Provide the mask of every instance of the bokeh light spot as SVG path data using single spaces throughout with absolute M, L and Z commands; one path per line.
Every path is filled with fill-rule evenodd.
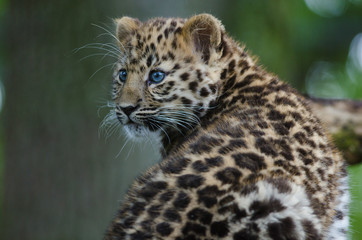
M 350 46 L 347 63 L 346 64 L 346 71 L 348 75 L 352 82 L 356 83 L 358 82 L 362 82 L 362 33 L 358 33 L 353 39 L 350 45 Z
M 345 12 L 347 5 L 348 2 L 345 0 L 305 0 L 305 2 L 309 9 L 316 13 L 317 14 L 323 17 L 336 17 L 341 15 Z
M 343 78 L 340 73 L 335 70 L 339 68 L 335 64 L 322 61 L 320 61 L 313 64 L 307 74 L 306 81 L 306 87 L 307 93 L 311 96 L 317 97 L 334 98 L 346 98 L 348 94 L 344 90 L 344 89 L 340 84 L 339 78 Z
M 351 43 L 350 49 L 349 52 L 349 56 L 353 63 L 358 69 L 362 70 L 362 33 L 359 33 L 359 34 L 355 36 Z

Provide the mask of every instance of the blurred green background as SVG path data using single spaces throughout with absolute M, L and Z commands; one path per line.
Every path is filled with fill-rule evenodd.
M 152 0 L 86 0 L 0 0 L 0 217 L 0 239 L 58 240 L 75 239 L 101 239 L 128 186 L 139 173 L 160 158 L 150 144 L 140 144 L 126 143 L 122 133 L 117 133 L 108 138 L 98 133 L 101 120 L 107 113 L 106 102 L 110 99 L 111 69 L 112 58 L 102 58 L 103 51 L 89 48 L 73 51 L 90 43 L 106 43 L 112 41 L 101 27 L 113 31 L 112 18 L 128 15 L 143 20 L 157 16 L 172 16 L 185 17 L 204 12 L 211 13 L 221 19 L 229 33 L 236 39 L 244 43 L 251 52 L 259 56 L 261 63 L 300 91 L 318 97 L 362 99 L 362 0 L 309 0 L 301 1 L 281 0 L 277 1 L 259 0 L 218 1 L 214 0 L 174 0 L 170 1 Z M 362 239 L 362 165 L 349 167 L 352 194 L 351 217 L 351 239 Z

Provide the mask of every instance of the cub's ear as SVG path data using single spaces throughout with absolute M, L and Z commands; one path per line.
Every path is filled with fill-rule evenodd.
M 116 35 L 118 40 L 119 40 L 118 44 L 119 44 L 121 48 L 124 48 L 126 41 L 130 34 L 131 34 L 136 30 L 138 29 L 141 23 L 138 19 L 127 17 L 121 17 L 123 18 L 116 19 L 114 20 L 117 26 L 116 27 Z
M 187 20 L 183 28 L 182 33 L 188 42 L 192 43 L 195 51 L 202 54 L 202 58 L 206 63 L 210 58 L 210 54 L 216 50 L 221 43 L 222 33 L 224 30 L 224 28 L 220 21 L 211 15 L 209 14 L 200 14 L 194 16 Z

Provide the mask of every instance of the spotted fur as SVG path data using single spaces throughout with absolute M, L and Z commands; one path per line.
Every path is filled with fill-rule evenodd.
M 201 14 L 188 19 L 171 19 L 156 18 L 143 23 L 135 19 L 126 17 L 117 20 L 117 36 L 122 54 L 115 73 L 113 95 L 116 116 L 132 138 L 145 137 L 151 134 L 160 138 L 163 160 L 151 168 L 135 181 L 106 233 L 105 239 L 317 239 L 345 239 L 348 228 L 348 194 L 346 169 L 340 155 L 326 134 L 319 121 L 311 112 L 305 100 L 289 86 L 261 68 L 245 50 L 228 36 L 220 22 L 211 15 Z M 165 79 L 157 85 L 149 81 L 150 72 L 156 70 L 166 73 Z M 128 71 L 127 80 L 123 82 L 117 76 L 121 69 Z

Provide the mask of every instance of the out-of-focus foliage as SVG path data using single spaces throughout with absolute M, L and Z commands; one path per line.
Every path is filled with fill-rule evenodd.
M 31 240 L 54 239 L 100 239 L 117 208 L 124 192 L 136 175 L 160 158 L 149 144 L 138 145 L 128 142 L 116 133 L 108 139 L 104 136 L 98 137 L 98 125 L 109 109 L 106 105 L 109 98 L 113 59 L 105 56 L 102 50 L 93 48 L 89 43 L 107 43 L 113 41 L 103 28 L 113 31 L 112 18 L 127 15 L 144 20 L 154 16 L 175 17 L 188 17 L 197 13 L 208 12 L 221 19 L 229 33 L 236 39 L 245 43 L 249 51 L 260 57 L 260 63 L 302 92 L 321 97 L 344 97 L 357 99 L 362 97 L 362 0 L 310 0 L 300 1 L 200 0 L 196 1 L 182 0 L 163 1 L 159 0 L 105 0 L 101 1 L 91 0 L 0 0 L 0 90 L 0 102 L 5 103 L 0 111 L 0 213 L 1 219 L 0 239 L 27 239 Z M 362 231 L 358 230 L 362 223 L 362 211 L 361 166 L 350 167 L 353 201 L 351 211 L 352 239 L 362 239 Z
M 362 224 L 362 186 L 361 188 L 362 165 L 360 164 L 349 168 L 349 173 L 350 177 L 349 181 L 350 183 L 352 203 L 350 206 L 350 214 L 351 218 L 350 222 L 351 224 L 350 233 L 351 239 L 356 240 L 362 239 L 361 222 Z
M 335 143 L 339 150 L 341 150 L 345 159 L 348 159 L 348 162 L 352 164 L 360 163 L 362 158 L 362 150 L 361 146 L 362 140 L 361 136 L 360 136 L 353 131 L 352 127 L 345 127 L 345 128 L 338 132 L 332 135 Z

